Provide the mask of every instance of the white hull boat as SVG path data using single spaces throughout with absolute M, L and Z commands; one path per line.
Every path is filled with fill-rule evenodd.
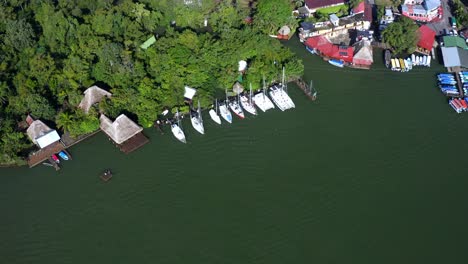
M 230 101 L 229 104 L 230 109 L 240 118 L 242 119 L 246 117 L 245 116 L 242 109 L 238 103 L 237 99 L 232 101 Z
M 276 108 L 268 96 L 263 92 L 262 92 L 260 93 L 259 93 L 254 96 L 254 100 L 255 104 L 258 108 L 264 112 L 265 112 L 268 110 Z
M 173 134 L 180 142 L 185 143 L 186 143 L 186 139 L 185 135 L 183 131 L 179 126 L 177 123 L 173 123 L 172 125 L 171 123 L 171 130 Z
M 232 123 L 232 115 L 228 108 L 225 104 L 221 104 L 219 107 L 221 117 L 229 123 Z
M 243 95 L 241 96 L 240 97 L 240 102 L 243 109 L 253 115 L 257 115 L 257 112 L 255 106 L 247 96 Z
M 210 108 L 209 114 L 212 120 L 218 124 L 221 124 L 221 119 L 218 114 L 217 114 L 215 110 L 211 109 Z
M 289 109 L 289 105 L 284 99 L 281 92 L 281 89 L 275 86 L 271 86 L 270 89 L 269 94 L 273 101 L 276 105 L 281 111 L 285 111 L 285 110 Z
M 198 111 L 190 111 L 191 119 L 192 126 L 193 126 L 195 130 L 202 134 L 204 134 L 204 129 L 203 122 L 200 109 L 200 104 L 198 101 Z

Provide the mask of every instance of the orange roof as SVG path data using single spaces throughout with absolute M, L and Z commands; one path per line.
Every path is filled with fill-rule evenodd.
M 427 50 L 431 50 L 432 49 L 436 34 L 436 32 L 432 30 L 432 29 L 425 25 L 422 25 L 418 30 L 419 36 L 419 40 L 417 44 L 417 46 Z

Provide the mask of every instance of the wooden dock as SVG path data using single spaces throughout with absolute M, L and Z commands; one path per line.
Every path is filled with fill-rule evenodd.
M 308 85 L 300 78 L 296 79 L 295 78 L 294 82 L 304 93 L 310 100 L 315 101 L 316 99 L 316 93 L 314 93 L 312 92 L 312 88 Z
M 102 181 L 107 182 L 113 177 L 113 175 L 111 171 L 109 170 L 107 170 L 103 172 L 100 177 Z
M 458 71 L 454 72 L 457 83 L 457 87 L 459 92 L 459 96 L 457 97 L 462 98 L 464 97 L 463 84 L 460 78 L 459 73 L 461 71 Z
M 46 160 L 48 160 L 52 155 L 64 150 L 66 148 L 65 147 L 61 141 L 58 141 L 54 143 L 31 154 L 28 158 L 28 164 L 30 168 L 40 164 Z

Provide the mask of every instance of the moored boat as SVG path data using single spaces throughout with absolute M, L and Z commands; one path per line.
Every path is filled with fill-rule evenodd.
M 198 110 L 196 111 L 190 109 L 190 113 L 191 121 L 192 125 L 196 131 L 202 134 L 204 134 L 204 129 L 203 122 L 201 114 L 200 105 L 199 101 L 198 104 Z
M 56 157 L 58 156 L 54 154 L 51 156 L 53 160 L 54 161 L 57 163 L 60 163 L 60 161 L 58 157 Z
M 307 46 L 305 46 L 305 47 L 308 52 L 312 54 L 316 54 L 316 52 L 314 51 L 315 50 Z
M 60 158 L 62 158 L 64 160 L 69 160 L 69 159 L 68 155 L 63 151 L 60 151 L 58 154 Z
M 212 120 L 216 123 L 221 124 L 221 119 L 218 114 L 218 103 L 216 99 L 215 105 L 215 109 L 211 109 L 209 110 L 209 114 Z
M 171 125 L 171 131 L 177 140 L 178 140 L 183 143 L 186 143 L 186 138 L 184 133 L 180 124 L 180 119 L 178 111 L 178 109 L 175 117 L 176 117 L 176 122 L 172 122 Z
M 344 66 L 344 61 L 342 60 L 330 59 L 328 62 L 332 65 L 338 67 L 343 68 Z
M 257 115 L 257 111 L 253 102 L 252 96 L 252 92 L 251 83 L 250 85 L 250 89 L 249 96 L 247 96 L 244 94 L 243 93 L 240 97 L 240 103 L 243 109 L 253 115 Z
M 232 111 L 240 118 L 242 119 L 245 118 L 244 112 L 239 104 L 238 100 L 234 99 L 234 100 L 229 101 L 229 106 Z
M 390 68 L 391 64 L 391 54 L 390 50 L 387 49 L 385 52 L 384 59 L 385 57 L 385 66 L 388 68 Z

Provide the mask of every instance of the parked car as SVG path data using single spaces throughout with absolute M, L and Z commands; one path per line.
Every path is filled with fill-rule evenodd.
M 457 22 L 455 17 L 450 17 L 450 23 L 453 29 L 454 27 L 456 30 L 457 26 Z

